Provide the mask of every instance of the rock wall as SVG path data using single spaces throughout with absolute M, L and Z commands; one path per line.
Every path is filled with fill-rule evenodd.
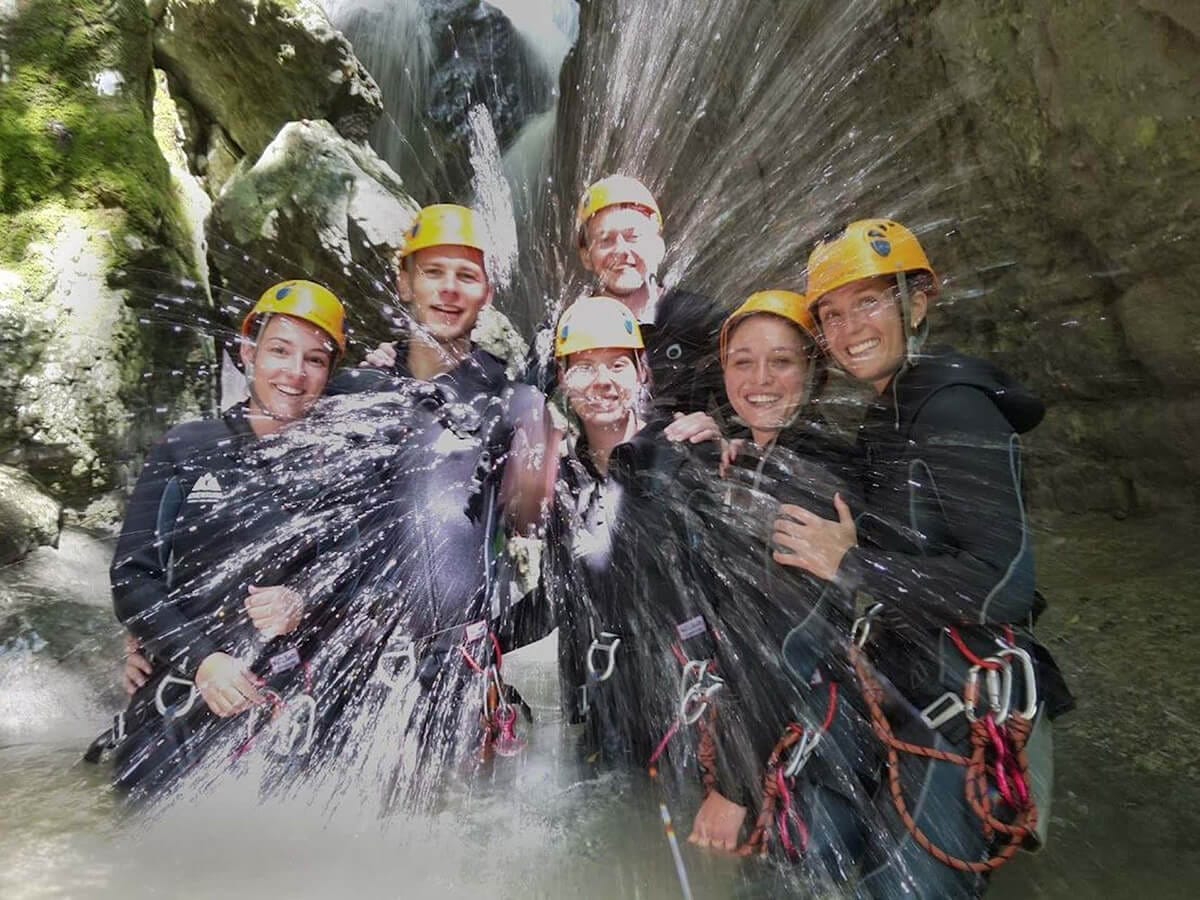
M 142 0 L 100 0 L 88 3 L 29 0 L 16 4 L 13 17 L 0 23 L 3 84 L 0 88 L 0 459 L 34 474 L 55 497 L 79 508 L 123 480 L 122 459 L 141 442 L 142 432 L 203 403 L 203 386 L 193 378 L 212 358 L 202 343 L 151 315 L 162 281 L 196 276 L 192 233 L 154 133 L 151 21 Z M 148 382 L 144 373 L 156 371 L 160 376 Z
M 1200 458 L 1190 450 L 1200 436 L 1200 404 L 1193 397 L 1200 371 L 1194 300 L 1200 188 L 1200 16 L 1189 0 L 997 0 L 968 4 L 944 0 L 827 4 L 709 0 L 703 8 L 667 0 L 650 14 L 628 0 L 583 0 L 579 48 L 563 70 L 558 139 L 560 214 L 553 226 L 565 237 L 574 198 L 591 177 L 618 169 L 645 176 L 664 201 L 673 275 L 731 305 L 757 286 L 803 284 L 803 264 L 814 239 L 840 222 L 877 213 L 896 216 L 916 227 L 947 284 L 934 318 L 935 336 L 994 359 L 1035 386 L 1051 407 L 1046 421 L 1028 441 L 1036 506 L 1071 511 L 1102 510 L 1117 514 L 1196 504 Z

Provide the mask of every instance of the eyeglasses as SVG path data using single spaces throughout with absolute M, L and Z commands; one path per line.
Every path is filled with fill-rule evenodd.
M 890 288 L 875 294 L 866 294 L 856 297 L 845 310 L 835 309 L 828 305 L 818 305 L 816 310 L 818 322 L 822 330 L 826 332 L 839 330 L 848 327 L 852 321 L 864 317 L 873 318 L 893 309 L 898 293 L 896 288 Z
M 568 390 L 579 392 L 586 389 L 596 382 L 600 377 L 602 371 L 607 374 L 609 379 L 614 379 L 627 374 L 634 369 L 634 362 L 625 356 L 610 363 L 580 363 L 570 366 L 564 374 L 563 381 Z

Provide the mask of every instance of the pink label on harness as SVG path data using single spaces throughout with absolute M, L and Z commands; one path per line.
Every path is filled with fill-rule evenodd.
M 466 626 L 466 641 L 471 642 L 483 639 L 487 634 L 488 629 L 487 622 L 482 620 Z
M 269 665 L 272 674 L 279 674 L 287 671 L 299 665 L 301 660 L 300 655 L 297 649 L 293 647 L 273 656 L 269 660 Z
M 698 615 L 676 626 L 677 632 L 681 641 L 684 641 L 702 634 L 707 631 L 706 623 L 702 615 Z

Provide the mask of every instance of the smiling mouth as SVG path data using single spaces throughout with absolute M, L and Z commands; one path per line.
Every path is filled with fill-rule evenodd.
M 880 338 L 872 338 L 854 344 L 847 347 L 847 354 L 852 358 L 860 357 L 869 353 L 879 346 L 880 342 Z
M 768 394 L 756 394 L 746 396 L 746 400 L 752 407 L 765 407 L 774 405 L 782 399 L 782 395 Z
M 296 388 L 289 386 L 279 385 L 273 385 L 274 389 L 285 396 L 293 398 L 299 398 L 304 396 L 304 391 L 300 388 Z

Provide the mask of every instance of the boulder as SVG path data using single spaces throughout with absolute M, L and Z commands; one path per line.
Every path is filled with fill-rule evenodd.
M 362 141 L 382 109 L 382 97 L 372 78 L 354 56 L 349 42 L 331 25 L 316 0 L 169 0 L 154 31 L 156 63 L 170 74 L 176 93 L 185 98 L 207 124 L 219 126 L 240 155 L 256 158 L 286 122 L 307 118 L 328 119 L 341 134 Z
M 0 565 L 5 565 L 22 557 L 37 546 L 57 545 L 62 517 L 61 507 L 56 501 L 46 495 L 31 478 L 19 470 L 0 464 Z
M 367 146 L 342 138 L 327 121 L 306 121 L 287 124 L 251 167 L 243 164 L 226 185 L 215 204 L 209 224 L 210 259 L 216 278 L 241 301 L 233 318 L 238 321 L 247 307 L 271 282 L 296 277 L 310 278 L 330 287 L 347 306 L 352 356 L 394 336 L 399 302 L 395 292 L 393 263 L 404 232 L 419 209 L 406 193 L 402 180 Z M 489 307 L 481 317 L 476 336 L 483 345 L 514 363 L 524 359 L 525 343 L 503 316 Z

